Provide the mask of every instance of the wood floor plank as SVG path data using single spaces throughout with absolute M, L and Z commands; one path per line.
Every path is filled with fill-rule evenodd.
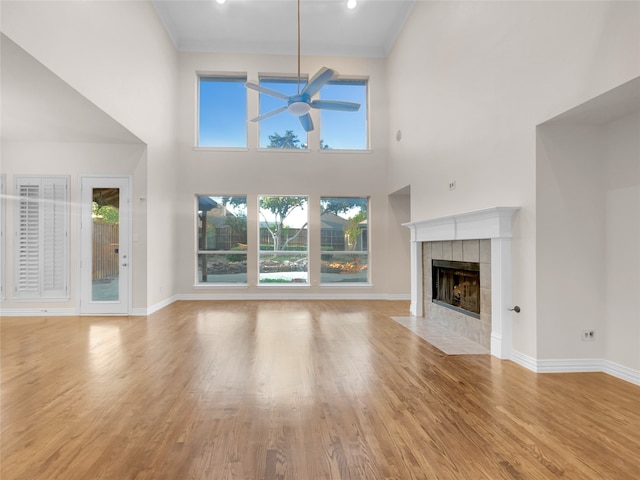
M 245 479 L 258 480 L 408 480 L 412 479 L 471 480 L 529 479 L 634 480 L 640 477 L 640 387 L 601 373 L 535 374 L 511 362 L 484 355 L 448 356 L 389 318 L 408 315 L 408 302 L 364 301 L 177 302 L 148 317 L 71 317 L 1 318 L 0 479 L 5 480 L 95 479 L 108 480 Z

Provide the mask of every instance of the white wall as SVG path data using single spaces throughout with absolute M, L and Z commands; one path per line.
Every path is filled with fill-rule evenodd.
M 134 183 L 134 199 L 143 196 L 146 200 L 137 207 L 144 209 L 144 214 L 134 214 L 134 232 L 145 241 L 142 253 L 147 257 L 143 263 L 149 266 L 144 276 L 134 281 L 137 290 L 143 289 L 144 306 L 158 305 L 173 294 L 173 261 L 157 261 L 172 258 L 174 247 L 173 199 L 175 190 L 175 88 L 177 54 L 151 4 L 143 1 L 126 2 L 23 1 L 19 2 L 2 2 L 1 29 L 5 34 L 62 79 L 148 145 L 145 161 L 140 163 L 137 173 L 143 175 L 144 181 Z M 61 161 L 57 168 L 65 172 L 65 162 Z M 141 298 L 138 290 L 133 297 Z
M 606 218 L 602 159 L 606 150 L 601 127 L 575 124 L 550 124 L 538 128 L 537 197 L 537 232 L 536 245 L 537 267 L 537 324 L 538 346 L 537 359 L 551 359 L 602 358 L 605 330 L 605 231 L 604 227 Z M 596 330 L 596 341 L 581 341 L 582 330 Z
M 606 326 L 603 352 L 606 360 L 640 371 L 640 286 L 640 114 L 635 113 L 604 125 L 605 148 L 602 160 L 604 171 L 604 195 L 606 220 L 604 229 L 606 245 L 605 255 L 606 261 L 605 281 L 606 303 Z
M 38 309 L 46 308 L 53 312 L 57 309 L 78 309 L 79 303 L 79 231 L 78 226 L 80 189 L 79 176 L 88 173 L 99 175 L 130 175 L 134 180 L 134 190 L 139 176 L 135 172 L 140 166 L 146 164 L 146 154 L 144 144 L 109 144 L 45 142 L 23 142 L 3 141 L 1 146 L 2 162 L 1 172 L 7 174 L 7 192 L 11 193 L 14 189 L 13 180 L 15 175 L 70 175 L 70 249 L 71 253 L 69 271 L 70 296 L 67 302 L 52 301 L 36 303 Z M 13 287 L 14 207 L 13 197 L 9 195 L 6 207 L 7 228 L 6 257 L 8 274 L 6 275 L 7 297 L 1 308 L 16 312 L 22 309 L 35 308 L 24 301 L 14 302 L 12 298 Z M 132 273 L 134 285 L 132 303 L 133 308 L 146 308 L 145 283 L 140 284 L 140 280 L 147 275 L 141 267 L 145 265 L 146 249 L 134 243 L 131 257 L 138 260 Z M 141 214 L 134 204 L 133 216 Z
M 536 303 L 536 125 L 640 74 L 640 4 L 635 2 L 418 2 L 387 60 L 389 95 L 389 191 L 411 184 L 411 218 L 415 221 L 494 206 L 517 206 L 522 208 L 514 218 L 513 259 L 513 302 L 523 308 L 513 323 L 513 350 L 524 356 L 536 359 L 540 345 L 551 340 L 538 338 Z M 450 192 L 447 184 L 455 179 L 458 187 Z M 402 141 L 395 141 L 396 130 L 402 130 Z
M 588 359 L 605 360 L 607 368 L 640 371 L 640 302 L 637 294 L 640 290 L 640 135 L 640 113 L 635 112 L 601 124 L 568 117 L 548 122 L 538 128 L 537 204 L 538 316 L 539 359 L 583 360 Z M 583 341 L 580 334 L 585 330 L 595 330 L 595 341 Z
M 194 149 L 196 125 L 197 72 L 246 72 L 249 80 L 258 81 L 259 72 L 282 73 L 296 73 L 297 65 L 295 56 L 236 55 L 180 53 L 178 101 L 179 105 L 178 144 L 179 171 L 177 177 L 176 209 L 179 213 L 177 221 L 176 277 L 178 295 L 231 298 L 235 296 L 301 297 L 408 298 L 408 263 L 389 261 L 395 249 L 407 248 L 402 237 L 389 237 L 387 231 L 404 231 L 399 223 L 389 224 L 386 178 L 387 86 L 383 60 L 373 59 L 303 57 L 302 72 L 312 75 L 322 66 L 331 67 L 343 75 L 369 78 L 370 137 L 371 151 L 342 153 L 335 151 L 319 151 L 312 148 L 309 152 L 258 151 L 257 146 L 258 124 L 249 122 L 249 147 L 247 151 L 237 151 L 209 149 Z M 247 194 L 249 203 L 248 236 L 252 239 L 257 237 L 256 215 L 258 194 L 296 195 L 305 194 L 318 206 L 319 196 L 370 196 L 370 267 L 372 287 L 319 287 L 319 268 L 317 264 L 310 267 L 310 288 L 256 287 L 257 259 L 251 249 L 248 253 L 249 288 L 194 287 L 195 255 L 195 194 Z M 319 233 L 319 209 L 310 211 L 310 255 L 312 259 L 320 257 Z M 258 93 L 248 95 L 249 116 L 258 112 Z M 318 144 L 318 128 L 310 133 L 309 146 Z

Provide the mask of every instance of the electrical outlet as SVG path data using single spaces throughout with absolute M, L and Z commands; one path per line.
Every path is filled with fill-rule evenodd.
M 594 341 L 595 339 L 595 331 L 593 330 L 583 330 L 582 335 L 582 337 L 581 337 L 583 341 Z
M 455 180 L 450 182 L 449 183 L 449 190 L 454 190 L 456 187 L 456 182 Z

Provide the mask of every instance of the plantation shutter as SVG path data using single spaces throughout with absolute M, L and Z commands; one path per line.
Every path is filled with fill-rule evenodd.
M 16 191 L 18 196 L 17 207 L 16 249 L 17 247 L 15 290 L 16 297 L 34 299 L 59 299 L 68 297 L 68 265 L 69 261 L 68 246 L 68 177 L 18 177 L 16 181 Z

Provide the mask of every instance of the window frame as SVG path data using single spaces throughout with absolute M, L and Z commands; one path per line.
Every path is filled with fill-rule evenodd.
M 365 87 L 365 102 L 361 104 L 361 108 L 364 106 L 366 110 L 364 120 L 365 148 L 320 148 L 320 141 L 324 140 L 322 131 L 325 124 L 322 119 L 322 110 L 318 110 L 318 129 L 319 135 L 317 139 L 318 143 L 317 147 L 318 151 L 324 154 L 337 153 L 364 153 L 371 152 L 371 138 L 370 103 L 370 78 L 367 76 L 342 76 L 330 81 L 326 85 L 345 83 L 350 83 L 363 82 Z M 318 95 L 318 99 L 333 100 L 337 100 L 330 96 L 326 98 L 322 96 L 324 85 Z M 344 101 L 354 101 L 347 99 L 336 99 Z M 350 112 L 342 112 L 347 115 Z
M 249 117 L 248 112 L 249 104 L 245 84 L 248 78 L 247 72 L 216 72 L 198 71 L 196 74 L 196 104 L 194 150 L 236 151 L 249 151 L 249 134 L 248 121 Z M 214 79 L 214 81 L 236 81 L 241 82 L 245 91 L 245 102 L 243 111 L 244 115 L 244 146 L 219 146 L 201 145 L 201 112 L 202 108 L 201 89 L 202 80 L 207 78 Z
M 246 218 L 246 227 L 248 231 L 248 195 L 244 194 L 229 195 L 219 194 L 195 194 L 195 204 L 195 254 L 194 273 L 195 281 L 194 285 L 197 287 L 205 287 L 209 288 L 214 287 L 245 287 L 249 285 L 248 261 L 245 260 L 245 282 L 214 282 L 204 281 L 198 276 L 199 270 L 200 255 L 210 256 L 225 255 L 243 255 L 248 258 L 249 243 L 249 239 L 247 234 L 247 249 L 243 250 L 213 250 L 201 249 L 199 244 L 200 240 L 199 233 L 200 229 L 198 216 L 200 211 L 199 206 L 200 197 L 216 198 L 221 197 L 244 197 L 247 212 Z
M 371 222 L 371 196 L 338 195 L 321 195 L 319 207 L 320 213 L 320 217 L 322 217 L 322 204 L 324 199 L 357 199 L 366 200 L 366 223 L 367 227 L 366 240 L 366 250 L 351 250 L 333 251 L 329 254 L 322 250 L 323 246 L 322 237 L 322 218 L 320 218 L 320 256 L 318 268 L 320 271 L 320 287 L 343 288 L 364 287 L 368 287 L 372 285 L 371 280 L 371 244 L 370 240 Z M 323 255 L 366 255 L 367 259 L 366 277 L 366 281 L 338 282 L 327 282 L 322 280 L 323 275 L 322 270 Z
M 264 287 L 271 288 L 298 288 L 311 286 L 310 267 L 311 260 L 310 249 L 310 208 L 309 208 L 311 196 L 308 194 L 302 194 L 298 195 L 292 194 L 281 195 L 273 194 L 258 194 L 256 199 L 258 216 L 256 220 L 257 224 L 257 274 L 256 285 L 260 288 Z M 261 250 L 261 234 L 262 236 L 261 226 L 263 218 L 261 212 L 261 199 L 267 197 L 305 197 L 306 222 L 303 226 L 306 231 L 306 250 L 272 250 L 274 256 L 281 256 L 288 255 L 295 256 L 296 253 L 306 255 L 305 282 L 294 280 L 287 282 L 266 282 L 261 280 L 261 260 L 264 255 L 269 255 L 270 250 Z
M 306 137 L 306 142 L 300 139 L 300 145 L 306 145 L 306 148 L 277 148 L 261 145 L 262 126 L 264 121 L 258 122 L 257 131 L 257 147 L 258 151 L 279 152 L 294 152 L 301 153 L 310 151 L 309 144 L 309 132 L 304 131 L 301 126 L 298 119 L 296 117 L 294 120 L 297 129 L 302 129 Z M 297 84 L 298 76 L 293 74 L 274 74 L 260 73 L 258 76 L 258 84 L 262 86 L 263 79 L 269 82 L 274 82 L 281 81 L 285 83 Z M 258 98 L 257 105 L 258 113 L 256 116 L 269 112 L 268 111 L 262 112 L 262 95 L 272 98 L 262 92 L 258 92 Z M 300 89 L 302 90 L 309 80 L 308 74 L 301 74 L 300 79 Z M 292 119 L 295 116 L 285 110 L 277 115 L 289 115 Z M 264 86 L 273 90 L 280 91 L 277 87 L 266 85 Z M 286 102 L 281 99 L 282 106 L 286 106 Z M 290 95 L 284 92 L 281 92 L 286 95 Z

